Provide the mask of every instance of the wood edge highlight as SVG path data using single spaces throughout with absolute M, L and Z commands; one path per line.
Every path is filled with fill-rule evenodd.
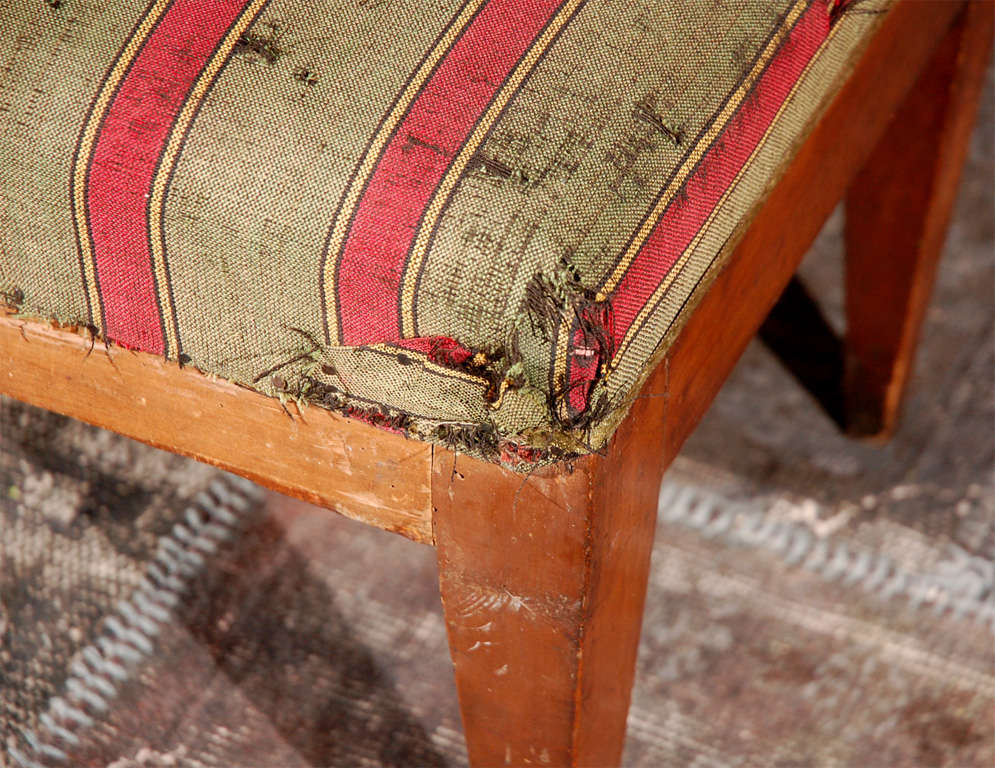
M 94 342 L 79 329 L 16 316 L 0 307 L 0 392 L 13 398 L 239 474 L 263 486 L 423 543 L 432 544 L 431 511 L 431 447 L 315 407 L 300 411 L 290 403 L 291 419 L 276 399 L 150 354 Z

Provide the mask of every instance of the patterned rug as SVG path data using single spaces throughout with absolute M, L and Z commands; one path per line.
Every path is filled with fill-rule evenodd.
M 302 504 L 261 493 L 244 481 L 89 427 L 4 400 L 0 533 L 0 733 L 7 751 L 0 765 L 138 768 L 221 766 L 458 766 L 466 763 L 430 549 Z M 743 495 L 740 480 L 682 458 L 665 485 L 626 754 L 627 766 L 990 765 L 995 757 L 995 527 L 991 508 L 961 506 L 953 536 L 929 537 L 885 514 L 855 526 L 864 509 L 829 510 L 812 500 Z M 905 502 L 914 492 L 900 486 L 893 498 Z
M 414 711 L 401 703 L 393 681 L 378 667 L 376 653 L 382 645 L 393 648 L 394 662 L 415 661 L 425 629 L 386 614 L 384 605 L 368 602 L 364 593 L 404 595 L 389 573 L 360 589 L 354 587 L 374 564 L 343 561 L 342 531 L 324 525 L 332 514 L 306 508 L 268 511 L 263 493 L 245 481 L 60 417 L 3 400 L 0 474 L 5 492 L 0 508 L 0 671 L 0 734 L 7 750 L 2 765 L 153 766 L 445 765 Z M 427 572 L 419 585 L 427 597 L 409 606 L 439 615 L 433 575 Z M 391 545 L 423 549 L 393 536 L 369 554 L 389 561 Z M 352 619 L 359 607 L 375 622 L 360 639 Z M 433 646 L 445 642 L 440 615 L 434 616 Z M 318 548 L 302 552 L 298 536 Z M 353 587 L 339 594 L 347 577 Z

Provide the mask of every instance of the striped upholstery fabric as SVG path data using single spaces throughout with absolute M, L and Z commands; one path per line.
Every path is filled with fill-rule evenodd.
M 18 312 L 82 326 L 120 345 L 153 353 L 271 394 L 337 410 L 412 437 L 439 441 L 488 459 L 533 464 L 598 449 L 609 438 L 635 389 L 662 355 L 763 194 L 833 94 L 887 8 L 888 0 L 158 0 L 4 0 L 0 12 L 0 290 Z

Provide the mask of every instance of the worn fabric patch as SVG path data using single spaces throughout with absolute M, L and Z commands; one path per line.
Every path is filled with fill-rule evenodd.
M 597 450 L 609 439 L 635 391 L 661 357 L 743 224 L 846 74 L 886 11 L 887 0 L 861 3 L 857 14 L 838 0 L 711 0 L 616 3 L 606 0 L 395 0 L 381 3 L 285 0 L 124 0 L 88 5 L 14 0 L 0 9 L 0 202 L 0 292 L 23 313 L 87 326 L 113 342 L 173 359 L 265 392 L 331 408 L 413 437 L 441 442 L 490 460 L 530 464 Z

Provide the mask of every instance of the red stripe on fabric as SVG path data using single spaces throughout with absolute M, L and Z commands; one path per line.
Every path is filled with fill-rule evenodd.
M 108 108 L 93 150 L 86 191 L 87 211 L 101 298 L 104 306 L 107 337 L 126 346 L 163 355 L 164 341 L 148 237 L 147 205 L 155 172 L 172 126 L 199 75 L 227 31 L 248 4 L 248 0 L 175 0 L 164 14 L 132 64 Z
M 566 400 L 572 413 L 579 414 L 586 410 L 590 389 L 597 377 L 602 360 L 610 359 L 615 348 L 613 344 L 614 315 L 606 304 L 602 306 L 585 310 L 581 313 L 587 328 L 598 327 L 605 329 L 605 336 L 590 334 L 579 324 L 574 329 L 568 350 L 570 369 L 570 385 Z
M 824 5 L 814 3 L 803 14 L 782 44 L 743 105 L 705 155 L 685 186 L 684 203 L 673 202 L 659 219 L 611 296 L 612 318 L 612 335 L 617 348 L 648 301 L 689 245 L 762 138 L 799 77 L 828 34 L 830 26 Z M 590 360 L 571 351 L 568 357 L 569 404 L 578 413 L 586 408 L 590 385 L 595 377 Z M 574 329 L 571 347 L 583 345 L 583 335 Z
M 398 347 L 422 353 L 432 361 L 444 365 L 460 365 L 474 355 L 472 351 L 452 338 L 440 336 L 432 337 L 418 337 L 409 339 L 399 340 L 393 343 Z
M 381 156 L 358 205 L 340 258 L 336 286 L 343 344 L 352 345 L 397 341 L 401 335 L 398 313 L 404 266 L 420 221 L 450 163 L 505 80 L 561 4 L 561 0 L 489 0 L 445 56 L 407 112 Z

